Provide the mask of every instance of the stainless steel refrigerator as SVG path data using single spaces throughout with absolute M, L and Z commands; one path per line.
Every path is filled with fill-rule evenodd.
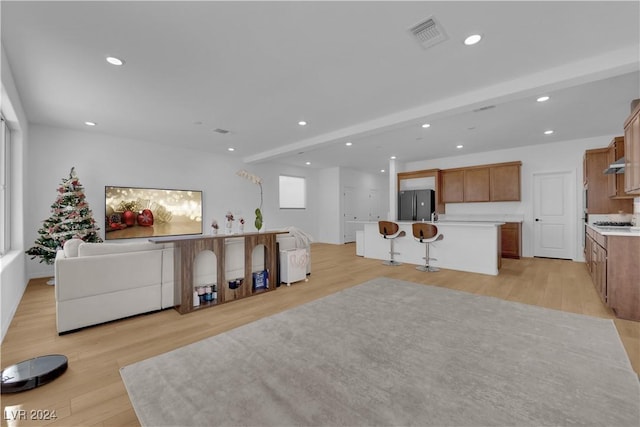
M 432 212 L 435 212 L 435 194 L 434 190 L 426 189 L 428 190 L 412 190 L 400 191 L 398 195 L 398 221 L 430 221 Z

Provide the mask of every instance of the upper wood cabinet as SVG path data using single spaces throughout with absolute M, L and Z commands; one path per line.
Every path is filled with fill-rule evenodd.
M 442 181 L 442 203 L 477 202 L 510 201 L 520 201 L 520 176 L 521 162 L 504 163 L 443 170 L 441 173 Z
M 520 161 L 519 163 L 494 166 L 490 168 L 490 197 L 491 201 L 517 201 L 521 200 L 521 196 L 520 192 L 521 186 L 521 175 L 520 171 L 521 167 Z
M 486 202 L 490 201 L 490 172 L 489 168 L 483 167 L 473 168 L 464 170 L 464 202 Z
M 624 140 L 625 160 L 624 189 L 627 194 L 640 194 L 640 104 L 638 104 L 624 124 Z
M 455 203 L 464 202 L 464 170 L 443 170 L 441 173 L 441 197 L 443 203 Z
M 596 149 L 586 150 L 584 158 L 586 182 L 588 191 L 587 202 L 587 213 L 592 214 L 608 214 L 620 212 L 631 213 L 633 208 L 633 204 L 631 199 L 613 199 L 609 197 L 608 186 L 608 179 L 609 175 L 605 175 L 604 170 L 609 166 L 609 148 Z
M 607 176 L 608 196 L 612 198 L 633 198 L 634 196 L 626 193 L 624 190 L 624 186 L 625 174 L 608 174 Z M 620 136 L 621 137 L 615 137 L 611 142 L 608 148 L 608 163 L 611 164 L 617 160 L 624 157 L 624 137 Z

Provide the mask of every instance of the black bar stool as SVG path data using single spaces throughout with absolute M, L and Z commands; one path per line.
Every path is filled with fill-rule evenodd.
M 397 237 L 401 237 L 406 235 L 405 231 L 400 231 L 398 224 L 393 222 L 387 221 L 378 221 L 379 228 L 379 232 L 384 239 L 388 239 L 390 242 L 390 259 L 383 262 L 386 265 L 397 266 L 403 264 L 400 262 L 394 260 L 394 255 L 399 253 L 394 251 L 394 241 Z
M 438 260 L 434 258 L 430 258 L 429 253 L 429 248 L 431 244 L 437 241 L 443 240 L 444 236 L 438 232 L 437 226 L 427 223 L 412 223 L 412 229 L 413 235 L 415 240 L 421 243 L 424 243 L 426 248 L 425 265 L 416 267 L 416 269 L 426 272 L 434 272 L 439 271 L 439 268 L 430 266 L 430 260 Z

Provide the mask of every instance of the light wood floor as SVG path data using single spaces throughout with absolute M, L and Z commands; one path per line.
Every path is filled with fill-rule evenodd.
M 182 316 L 172 309 L 110 323 L 61 336 L 56 335 L 54 289 L 46 284 L 46 279 L 31 280 L 2 345 L 2 367 L 44 354 L 59 353 L 69 357 L 69 368 L 60 378 L 45 386 L 22 393 L 2 395 L 3 411 L 55 410 L 58 418 L 52 425 L 72 426 L 139 425 L 119 373 L 121 367 L 200 340 L 380 276 L 384 276 L 459 290 L 560 310 L 613 319 L 612 312 L 601 303 L 583 263 L 561 260 L 525 258 L 520 260 L 505 259 L 499 276 L 490 276 L 445 270 L 435 273 L 421 273 L 412 265 L 386 267 L 379 261 L 356 257 L 354 244 L 342 245 L 314 244 L 312 248 L 312 274 L 309 281 L 296 283 L 290 287 L 282 286 L 275 291 Z M 615 319 L 615 324 L 635 371 L 640 373 L 640 323 Z M 44 421 L 10 422 L 4 412 L 2 425 L 48 425 Z

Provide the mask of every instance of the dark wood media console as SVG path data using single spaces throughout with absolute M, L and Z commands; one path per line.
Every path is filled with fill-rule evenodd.
M 250 233 L 225 235 L 203 235 L 153 238 L 148 240 L 155 243 L 174 243 L 174 275 L 176 299 L 181 304 L 174 306 L 181 315 L 200 309 L 210 307 L 276 289 L 277 256 L 276 243 L 276 236 L 281 233 L 286 235 L 287 231 L 267 231 Z M 196 256 L 201 252 L 206 250 L 211 251 L 216 255 L 217 273 L 217 300 L 206 303 L 193 307 L 194 277 L 194 267 Z M 225 239 L 237 239 L 244 238 L 244 281 L 237 289 L 231 289 L 225 277 Z M 269 276 L 267 289 L 254 290 L 252 286 L 253 277 L 252 264 L 252 256 L 254 248 L 259 245 L 264 245 L 264 264 Z

